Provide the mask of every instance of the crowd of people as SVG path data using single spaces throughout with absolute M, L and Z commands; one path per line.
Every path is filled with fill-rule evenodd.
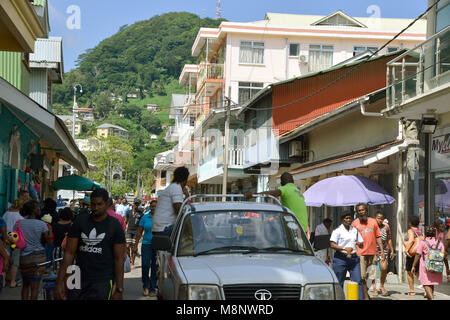
M 55 272 L 55 298 L 73 300 L 96 300 L 123 299 L 124 273 L 136 268 L 136 258 L 141 257 L 142 295 L 153 297 L 157 295 L 157 253 L 150 246 L 155 235 L 170 236 L 182 204 L 189 195 L 186 187 L 189 171 L 184 167 L 175 169 L 173 181 L 159 196 L 158 200 L 144 201 L 136 199 L 129 205 L 126 198 L 112 199 L 105 189 L 97 189 L 83 199 L 71 201 L 69 206 L 61 208 L 59 202 L 49 198 L 40 203 L 32 199 L 27 190 L 21 190 L 17 198 L 0 220 L 0 291 L 8 282 L 11 288 L 21 286 L 22 300 L 37 300 L 43 275 Z M 281 198 L 282 203 L 296 215 L 314 247 L 317 257 L 332 268 L 341 286 L 345 286 L 346 274 L 350 273 L 350 280 L 358 284 L 359 300 L 370 300 L 369 289 L 371 284 L 372 296 L 389 296 L 385 287 L 389 262 L 394 260 L 395 256 L 390 227 L 382 212 L 378 210 L 374 218 L 368 216 L 368 204 L 362 203 L 355 206 L 355 213 L 349 211 L 341 215 L 341 224 L 332 231 L 332 220 L 327 218 L 311 232 L 308 227 L 308 217 L 304 199 L 289 173 L 281 175 L 281 185 L 278 189 L 261 193 Z M 450 243 L 450 231 L 445 224 L 438 221 L 432 226 L 425 227 L 423 233 L 419 227 L 418 216 L 409 216 L 409 229 L 405 237 L 406 267 L 410 296 L 414 295 L 414 277 L 418 277 L 428 299 L 434 299 L 434 287 L 442 283 L 443 271 L 449 276 L 450 272 L 446 257 Z M 80 269 L 80 278 L 71 288 L 66 284 L 70 274 L 59 270 L 66 270 L 74 264 Z M 379 292 L 375 280 L 378 269 L 379 276 Z M 12 238 L 11 234 L 16 234 L 24 243 Z M 247 198 L 253 197 L 254 193 L 246 193 Z M 128 262 L 131 270 L 126 270 Z
M 97 189 L 83 199 L 71 201 L 68 207 L 58 207 L 61 203 L 50 198 L 45 199 L 41 204 L 31 198 L 28 190 L 19 190 L 18 199 L 11 204 L 0 220 L 0 292 L 9 283 L 10 288 L 21 287 L 21 296 L 23 300 L 37 300 L 43 276 L 52 276 L 67 280 L 67 274 L 58 271 L 65 270 L 73 263 L 80 267 L 82 276 L 82 290 L 56 291 L 55 298 L 82 299 L 120 299 L 120 290 L 123 286 L 124 260 L 129 259 L 133 270 L 138 249 L 138 243 L 142 240 L 142 279 L 145 295 L 156 296 L 156 256 L 150 246 L 152 235 L 152 218 L 156 205 L 156 200 L 142 202 L 136 199 L 130 207 L 125 198 L 113 200 L 104 189 Z M 16 244 L 9 233 L 14 233 L 23 238 L 23 248 Z M 116 268 L 120 259 L 121 268 Z M 95 260 L 91 254 L 98 254 Z M 93 248 L 99 244 L 98 249 Z

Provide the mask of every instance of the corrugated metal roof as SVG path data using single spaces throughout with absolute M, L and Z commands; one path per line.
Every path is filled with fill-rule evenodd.
M 355 60 L 357 61 L 352 61 L 346 64 L 340 63 L 335 65 L 330 68 L 322 70 L 317 72 L 313 72 L 302 75 L 298 77 L 292 78 L 282 81 L 273 83 L 267 86 L 261 90 L 242 106 L 242 108 L 238 114 L 244 112 L 247 107 L 250 107 L 267 94 L 271 92 L 275 86 L 277 86 L 293 82 L 297 80 L 304 79 L 316 76 L 320 74 L 324 74 L 329 72 L 356 65 L 362 62 L 360 60 Z M 390 56 L 397 55 L 407 51 L 406 48 L 398 51 L 381 55 L 377 55 L 366 61 L 372 61 Z M 363 60 L 366 57 L 362 57 Z
M 62 37 L 51 37 L 47 38 L 38 38 L 35 43 L 35 52 L 30 54 L 30 62 L 45 62 L 58 63 L 62 64 Z
M 36 6 L 40 6 L 45 7 L 46 1 L 48 0 L 34 0 L 32 4 Z
M 317 161 L 316 162 L 307 164 L 299 168 L 289 171 L 293 175 L 332 164 L 339 163 L 348 160 L 356 159 L 361 158 L 374 153 L 387 147 L 393 146 L 397 144 L 401 144 L 404 140 L 396 140 L 389 142 L 385 143 L 362 150 L 356 151 L 349 154 L 334 157 L 330 159 L 325 159 Z M 280 174 L 277 178 L 281 178 Z
M 119 126 L 111 124 L 103 124 L 99 126 L 98 125 L 97 129 L 110 128 L 114 128 L 119 130 L 128 132 L 129 131 Z

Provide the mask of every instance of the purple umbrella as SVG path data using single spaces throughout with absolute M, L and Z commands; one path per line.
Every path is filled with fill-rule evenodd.
M 374 181 L 361 176 L 347 175 L 343 175 L 341 176 L 333 177 L 322 180 L 313 185 L 304 193 L 305 201 L 307 206 L 318 207 L 325 205 L 333 207 L 346 206 L 351 206 L 360 203 L 366 203 L 371 205 L 390 204 L 396 200 L 390 195 Z

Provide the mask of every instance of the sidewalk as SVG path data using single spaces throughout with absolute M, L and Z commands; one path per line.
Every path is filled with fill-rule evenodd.
M 385 284 L 385 288 L 388 292 L 389 296 L 385 297 L 381 295 L 379 288 L 379 281 L 377 281 L 377 286 L 379 294 L 378 296 L 373 296 L 373 291 L 370 283 L 369 291 L 369 295 L 372 300 L 412 300 L 427 301 L 424 297 L 425 290 L 421 287 L 419 282 L 415 278 L 415 283 L 414 288 L 415 296 L 410 296 L 407 294 L 409 291 L 409 287 L 407 283 L 397 283 L 389 282 Z M 435 300 L 450 300 L 450 283 L 446 282 L 445 277 L 444 278 L 444 282 L 440 285 L 435 287 Z M 344 292 L 346 292 L 346 281 L 344 284 Z
M 388 297 L 381 296 L 381 292 L 378 297 L 374 297 L 371 290 L 369 288 L 369 294 L 372 300 L 413 300 L 426 301 L 423 296 L 424 292 L 423 288 L 419 288 L 419 284 L 415 284 L 415 296 L 408 296 L 407 293 L 409 290 L 408 284 L 398 284 L 388 283 L 384 286 L 389 293 Z M 157 298 L 143 297 L 141 293 L 140 266 L 140 260 L 137 264 L 137 268 L 130 273 L 125 274 L 125 281 L 124 285 L 125 289 L 124 296 L 124 300 L 155 300 Z M 6 287 L 0 296 L 0 300 L 20 300 L 21 296 L 21 288 L 13 288 L 13 289 Z M 450 300 L 450 283 L 444 283 L 436 288 L 435 297 L 436 300 Z M 38 300 L 42 300 L 42 296 L 40 295 Z M 444 294 L 445 291 L 448 294 Z

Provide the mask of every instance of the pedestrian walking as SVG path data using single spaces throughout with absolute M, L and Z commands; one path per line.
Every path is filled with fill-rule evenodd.
M 412 268 L 417 248 L 420 241 L 424 239 L 422 231 L 419 228 L 420 221 L 418 216 L 410 216 L 408 220 L 409 230 L 408 230 L 405 244 L 406 260 L 405 266 L 407 273 L 408 283 L 409 287 L 409 291 L 407 294 L 410 296 L 415 296 L 414 283 L 414 273 L 412 272 Z
M 4 241 L 0 241 L 0 295 L 4 286 L 5 279 L 4 275 L 8 270 L 9 266 L 13 263 L 12 259 L 8 253 L 3 242 Z
M 301 191 L 295 186 L 293 177 L 290 173 L 286 172 L 281 175 L 280 179 L 281 185 L 278 189 L 264 192 L 257 193 L 247 192 L 244 196 L 249 199 L 254 195 L 262 195 L 266 194 L 281 198 L 283 205 L 291 210 L 297 218 L 301 225 L 304 231 L 308 234 L 308 238 L 310 238 L 309 230 L 308 225 L 308 219 L 307 210 L 305 202 L 304 197 Z
M 189 176 L 189 170 L 185 167 L 179 167 L 175 169 L 173 179 L 170 185 L 160 194 L 153 218 L 153 222 L 152 229 L 153 235 L 161 235 L 170 236 L 179 211 L 184 200 L 183 196 L 188 197 L 189 195 L 186 188 L 187 180 Z
M 112 198 L 109 198 L 108 203 L 108 207 L 107 211 L 108 215 L 109 215 L 117 219 L 121 225 L 124 232 L 126 232 L 126 225 L 124 220 L 122 216 L 116 213 L 113 208 L 114 208 L 114 206 Z
M 364 295 L 364 300 L 370 300 L 367 282 L 369 278 L 375 278 L 376 274 L 378 249 L 376 247 L 383 248 L 380 229 L 376 220 L 368 216 L 367 209 L 367 204 L 361 203 L 356 205 L 357 219 L 352 222 L 352 226 L 356 228 L 361 234 L 364 240 L 364 244 L 362 248 L 358 247 L 357 250 L 357 255 L 360 256 L 361 275 Z M 386 258 L 384 251 L 380 250 L 380 261 L 383 262 Z
M 395 255 L 389 226 L 385 222 L 385 218 L 383 212 L 377 212 L 375 218 L 377 222 L 380 229 L 383 247 L 381 248 L 377 246 L 377 250 L 379 253 L 384 250 L 384 254 L 387 258 L 389 251 L 390 253 L 390 260 L 393 260 Z M 381 261 L 381 255 L 378 253 L 377 258 L 380 270 L 380 291 L 383 296 L 387 296 L 389 295 L 384 286 L 387 277 L 388 263 L 387 259 Z M 373 296 L 378 296 L 378 292 L 375 278 L 372 281 L 373 292 Z
M 70 208 L 66 207 L 61 210 L 59 214 L 59 221 L 53 225 L 54 241 L 54 245 L 53 258 L 55 261 L 55 269 L 58 271 L 62 262 L 59 259 L 63 258 L 64 252 L 64 248 L 62 248 L 62 244 L 64 239 L 68 234 L 72 224 L 73 218 L 73 213 Z
M 449 253 L 450 243 L 450 229 L 449 227 L 446 234 L 444 248 L 445 260 L 444 260 L 446 268 L 447 282 L 450 282 L 450 271 L 447 257 Z
M 124 261 L 125 243 L 125 234 L 118 220 L 107 214 L 109 194 L 105 189 L 95 189 L 91 195 L 91 214 L 78 216 L 69 232 L 63 259 L 55 287 L 55 299 L 64 299 L 66 293 L 64 280 L 67 268 L 72 264 L 75 258 L 80 271 L 80 288 L 69 288 L 67 295 L 67 300 L 123 300 Z
M 140 206 L 141 202 L 139 199 L 135 199 L 133 203 L 132 210 L 129 210 L 125 218 L 125 222 L 127 226 L 126 237 L 128 254 L 130 258 L 131 265 L 131 269 L 135 270 L 135 262 L 137 250 L 137 246 L 135 246 L 136 234 L 138 230 L 139 222 L 144 214 Z
M 142 243 L 141 250 L 142 254 L 141 258 L 142 264 L 142 271 L 143 295 L 152 297 L 156 296 L 156 285 L 157 281 L 156 274 L 157 270 L 156 251 L 151 248 L 151 243 L 153 235 L 152 232 L 152 223 L 155 209 L 157 204 L 157 200 L 153 200 L 150 204 L 149 211 L 146 212 L 141 219 L 138 226 L 135 242 L 135 251 L 137 251 L 137 247 L 142 237 Z
M 436 232 L 435 228 L 429 226 L 425 228 L 425 239 L 419 243 L 411 271 L 414 274 L 420 259 L 419 272 L 419 280 L 425 291 L 427 300 L 434 300 L 434 287 L 442 283 L 443 262 L 441 259 L 441 271 L 438 266 L 433 262 L 436 257 L 436 255 L 442 252 L 442 259 L 443 259 L 444 247 L 443 243 L 436 238 Z M 435 249 L 438 253 L 434 252 Z
M 12 259 L 12 263 L 10 266 L 9 270 L 10 288 L 14 288 L 21 285 L 20 276 L 18 272 L 21 250 L 17 248 L 11 248 L 10 244 L 7 240 L 7 244 L 6 248 L 8 252 Z M 23 219 L 23 217 L 20 213 L 22 206 L 21 200 L 17 199 L 9 209 L 3 216 L 3 218 L 6 224 L 6 232 L 8 233 L 13 231 L 15 226 L 18 221 Z
M 46 244 L 45 247 L 46 258 L 47 262 L 51 262 L 53 258 L 54 245 L 53 240 L 54 242 L 54 237 L 52 225 L 52 217 L 50 214 L 46 214 L 43 217 L 41 213 L 41 220 L 46 223 L 47 226 L 52 240 L 50 244 Z M 50 263 L 46 265 L 47 269 L 49 272 L 52 266 Z
M 315 237 L 325 236 L 329 236 L 331 234 L 330 229 L 332 224 L 332 220 L 328 218 L 325 218 L 322 223 L 317 226 L 314 233 L 315 239 L 320 239 Z M 316 256 L 324 262 L 328 264 L 332 263 L 331 262 L 331 250 L 330 248 L 327 248 L 323 249 L 315 250 Z M 315 249 L 316 247 L 316 242 L 315 244 Z
M 52 224 L 54 224 L 59 220 L 59 216 L 57 211 L 56 210 L 57 206 L 57 202 L 51 198 L 46 198 L 43 203 L 43 206 L 41 210 L 41 219 L 44 215 L 49 214 L 52 218 Z
M 125 219 L 128 213 L 132 210 L 132 206 L 129 205 L 127 199 L 124 197 L 122 200 L 122 208 L 120 212 L 116 212 L 119 214 Z
M 363 248 L 364 239 L 358 230 L 352 226 L 352 214 L 348 212 L 341 215 L 341 225 L 332 232 L 330 239 L 330 247 L 335 251 L 332 263 L 332 267 L 341 286 L 343 287 L 347 272 L 349 272 L 351 281 L 358 283 L 359 291 L 359 300 L 364 300 L 364 295 L 362 289 L 362 285 L 360 261 L 360 257 L 356 253 L 358 248 Z
M 28 190 L 22 189 L 18 191 L 18 198 L 21 203 L 22 206 L 27 202 L 33 199 L 31 198 Z
M 46 223 L 40 220 L 40 211 L 38 202 L 34 200 L 30 200 L 24 204 L 21 210 L 21 215 L 25 218 L 18 221 L 14 227 L 15 230 L 19 224 L 25 238 L 26 243 L 26 247 L 22 250 L 20 258 L 20 269 L 23 279 L 22 296 L 22 300 L 37 300 L 40 283 L 42 279 L 42 275 L 46 268 L 44 264 L 47 260 L 46 257 L 44 245 L 52 244 L 51 235 Z

